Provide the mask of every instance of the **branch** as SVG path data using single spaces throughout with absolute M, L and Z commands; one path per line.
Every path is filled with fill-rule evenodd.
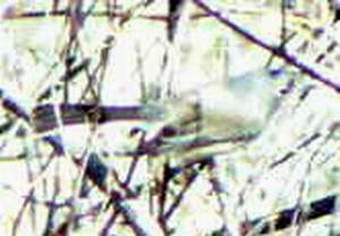
M 2 102 L 2 107 L 6 109 L 9 112 L 14 115 L 18 118 L 21 118 L 27 122 L 31 121 L 30 120 L 30 116 L 28 112 L 12 97 L 6 93 L 3 89 L 0 88 L 0 99 Z
M 289 54 L 285 51 L 278 48 L 274 47 L 268 43 L 256 36 L 247 31 L 234 22 L 224 13 L 214 9 L 207 4 L 206 4 L 204 0 L 193 0 L 197 5 L 209 14 L 217 19 L 222 23 L 241 35 L 250 41 L 264 49 L 270 52 L 274 55 L 282 59 L 289 64 L 294 66 L 312 78 L 320 82 L 336 91 L 338 93 L 340 93 L 340 84 L 334 83 L 335 79 L 325 77 L 320 73 L 314 70 L 311 66 L 307 65 L 300 61 L 296 56 Z
M 98 190 L 105 194 L 109 197 L 118 213 L 122 214 L 125 220 L 137 236 L 152 236 L 161 235 L 160 233 L 161 231 L 155 221 L 151 217 L 147 217 L 147 214 L 142 214 L 139 208 L 134 206 L 129 200 L 129 196 L 124 196 L 127 194 L 123 194 L 115 190 L 110 190 L 106 183 L 105 184 L 108 173 L 107 167 L 95 156 L 91 156 L 88 163 L 86 163 L 87 166 L 84 173 L 87 178 L 91 180 L 94 185 L 98 188 Z M 79 168 L 84 168 L 85 163 L 81 160 L 73 159 L 74 164 Z
M 53 11 L 35 11 L 25 12 L 17 14 L 15 14 L 2 18 L 5 19 L 9 20 L 16 19 L 35 18 L 48 17 L 64 17 L 62 16 L 70 17 L 70 12 L 66 10 L 57 10 Z M 129 17 L 129 13 L 122 12 L 102 11 L 96 11 L 91 13 L 92 18 L 93 17 L 109 17 L 125 19 L 125 18 Z M 145 20 L 158 21 L 166 23 L 168 20 L 168 16 L 160 14 L 152 14 L 148 15 L 144 14 L 141 14 L 134 17 Z M 190 18 L 194 20 L 209 17 L 209 15 L 207 14 L 197 13 L 190 16 Z
M 289 227 L 310 221 L 327 215 L 332 214 L 339 210 L 337 207 L 337 201 L 338 195 L 332 195 L 312 202 L 301 208 L 297 207 L 286 209 L 275 214 L 270 216 L 262 217 L 256 219 L 251 221 L 247 221 L 242 223 L 240 228 L 240 232 L 242 236 L 249 235 L 249 234 L 253 235 L 253 233 L 258 234 L 266 234 L 275 231 L 282 230 Z
M 68 125 L 85 123 L 93 118 L 93 116 L 96 116 L 96 121 L 100 124 L 110 121 L 125 120 L 139 120 L 146 119 L 146 115 L 141 106 L 129 106 L 125 107 L 119 106 L 100 106 L 89 104 L 60 104 L 59 107 L 62 121 L 64 125 Z M 53 104 L 47 104 L 43 105 L 39 105 L 33 109 L 33 123 L 37 132 L 44 132 L 53 129 L 57 127 L 57 120 Z

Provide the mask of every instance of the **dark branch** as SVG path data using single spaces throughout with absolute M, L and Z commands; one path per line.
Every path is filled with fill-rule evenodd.
M 85 123 L 93 118 L 94 115 L 99 116 L 96 121 L 100 124 L 110 121 L 125 120 L 138 120 L 145 119 L 146 115 L 141 106 L 131 106 L 127 107 L 115 106 L 98 106 L 94 104 L 60 104 L 57 109 L 60 109 L 61 118 L 63 125 L 68 125 Z M 55 113 L 54 105 L 50 104 L 40 105 L 34 108 L 33 113 L 33 121 L 35 128 L 36 132 L 42 132 L 47 131 L 53 129 L 57 127 L 57 117 Z
M 39 18 L 48 16 L 51 17 L 61 17 L 65 16 L 70 17 L 70 15 L 69 11 L 65 10 L 59 10 L 55 11 L 51 11 L 49 12 L 43 11 L 36 11 L 26 12 L 19 14 L 11 15 L 10 17 L 4 18 L 7 19 L 16 19 L 35 18 Z M 92 18 L 93 17 L 108 17 L 125 19 L 125 18 L 129 17 L 129 13 L 120 12 L 102 11 L 96 11 L 91 13 Z M 135 16 L 135 17 L 140 19 L 147 20 L 164 22 L 164 23 L 168 22 L 168 16 L 159 14 L 152 14 L 148 15 L 143 14 Z M 207 14 L 196 13 L 198 14 L 194 14 L 189 18 L 193 19 L 197 19 L 209 17 L 208 16 Z
M 315 201 L 310 203 L 303 207 L 297 207 L 286 209 L 282 211 L 275 214 L 278 217 L 273 217 L 273 215 L 268 216 L 259 218 L 254 220 L 245 222 L 241 224 L 240 230 L 241 235 L 249 235 L 254 229 L 256 234 L 265 234 L 269 233 L 273 230 L 275 231 L 282 230 L 289 227 L 299 224 L 303 223 L 331 214 L 335 213 L 337 209 L 336 210 L 337 195 L 333 195 Z M 258 230 L 255 229 L 258 228 Z
M 288 54 L 285 50 L 280 50 L 280 48 L 274 47 L 247 31 L 242 28 L 237 24 L 228 18 L 226 15 L 219 11 L 212 8 L 202 0 L 194 0 L 195 3 L 209 14 L 217 19 L 221 22 L 229 27 L 250 41 L 266 50 L 270 52 L 274 55 L 285 60 L 289 64 L 294 66 L 299 69 L 304 73 L 308 75 L 312 78 L 320 82 L 333 89 L 338 93 L 340 93 L 340 84 L 337 84 L 334 79 L 328 78 L 316 71 L 311 66 L 307 65 L 300 61 L 298 59 L 296 56 Z
M 0 99 L 2 102 L 2 106 L 9 112 L 14 115 L 18 118 L 21 118 L 27 122 L 31 121 L 30 120 L 30 116 L 28 112 L 12 97 L 7 94 L 6 93 L 5 91 L 0 88 Z

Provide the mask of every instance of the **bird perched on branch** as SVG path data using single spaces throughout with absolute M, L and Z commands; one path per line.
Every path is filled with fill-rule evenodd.
M 162 135 L 163 140 L 174 143 L 182 142 L 185 136 L 189 140 L 200 138 L 225 139 L 236 139 L 240 137 L 251 136 L 256 136 L 264 129 L 270 118 L 279 105 L 280 87 L 287 81 L 282 79 L 288 74 L 283 70 L 274 70 L 260 69 L 262 70 L 247 73 L 240 76 L 230 78 L 226 81 L 214 83 L 208 83 L 196 90 L 185 93 L 176 98 L 172 98 L 160 103 L 148 104 L 145 112 L 151 114 L 150 111 L 157 111 L 158 116 L 154 114 L 149 116 L 155 117 L 155 125 L 151 125 L 146 131 L 146 140 L 151 140 L 158 135 Z

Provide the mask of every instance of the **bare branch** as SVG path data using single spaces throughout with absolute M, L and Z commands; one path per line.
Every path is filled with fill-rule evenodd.
M 340 209 L 335 208 L 337 207 L 337 201 L 338 195 L 332 195 L 312 202 L 302 207 L 295 207 L 286 209 L 274 214 L 277 217 L 273 217 L 273 215 L 258 218 L 254 220 L 245 222 L 241 224 L 240 231 L 241 235 L 246 236 L 254 230 L 256 234 L 265 234 L 269 233 L 273 230 L 282 230 L 295 224 L 297 225 L 312 220 L 334 213 Z
M 207 4 L 201 0 L 193 0 L 198 6 L 217 19 L 222 23 L 226 25 L 250 41 L 262 48 L 270 52 L 274 55 L 284 60 L 289 64 L 294 66 L 312 78 L 320 82 L 336 91 L 338 93 L 340 93 L 340 84 L 336 83 L 334 78 L 330 78 L 326 77 L 319 72 L 314 70 L 311 66 L 307 65 L 302 62 L 294 55 L 289 54 L 285 51 L 280 48 L 274 47 L 258 37 L 256 35 L 252 34 L 244 29 L 227 17 L 227 15 L 219 11 L 214 9 Z

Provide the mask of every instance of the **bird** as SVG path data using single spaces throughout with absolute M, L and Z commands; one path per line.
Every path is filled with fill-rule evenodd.
M 284 69 L 272 69 L 262 68 L 257 70 L 248 72 L 228 79 L 223 81 L 214 82 L 210 82 L 205 85 L 193 90 L 181 94 L 177 97 L 167 99 L 161 102 L 151 102 L 146 105 L 145 112 L 149 114 L 149 117 L 153 117 L 153 125 L 148 124 L 144 130 L 146 134 L 145 141 L 152 140 L 161 134 L 164 143 L 173 144 L 179 144 L 185 140 L 189 142 L 202 138 L 226 140 L 249 136 L 254 137 L 260 134 L 265 128 L 271 117 L 279 107 L 281 94 L 279 88 L 285 84 L 287 75 Z

